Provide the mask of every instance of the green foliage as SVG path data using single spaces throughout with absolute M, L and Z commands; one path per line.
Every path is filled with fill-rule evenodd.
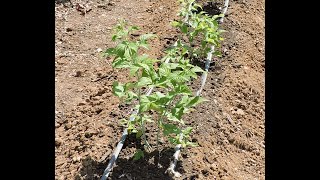
M 196 146 L 197 144 L 189 141 L 192 127 L 180 128 L 184 125 L 183 116 L 185 114 L 191 112 L 192 108 L 206 100 L 202 97 L 193 95 L 191 89 L 187 86 L 187 82 L 198 77 L 197 73 L 204 72 L 200 67 L 190 64 L 190 58 L 197 57 L 204 57 L 209 52 L 212 45 L 219 47 L 220 43 L 223 39 L 221 35 L 224 31 L 220 29 L 216 20 L 223 15 L 208 16 L 205 12 L 196 13 L 195 11 L 203 8 L 194 0 L 179 0 L 182 6 L 179 14 L 185 20 L 173 21 L 172 25 L 178 28 L 188 40 L 188 42 L 181 41 L 182 37 L 179 38 L 176 45 L 169 48 L 165 51 L 165 56 L 160 60 L 154 59 L 145 54 L 140 55 L 139 51 L 141 48 L 149 50 L 148 40 L 157 37 L 153 34 L 143 34 L 136 40 L 130 40 L 129 35 L 140 28 L 136 26 L 128 26 L 125 21 L 120 21 L 114 28 L 115 33 L 112 37 L 112 41 L 117 42 L 117 45 L 104 51 L 104 56 L 108 56 L 113 57 L 112 68 L 127 68 L 130 76 L 135 77 L 136 81 L 123 84 L 116 81 L 113 84 L 112 93 L 127 103 L 135 103 L 135 107 L 137 112 L 133 121 L 122 119 L 121 124 L 127 127 L 128 133 L 136 133 L 136 138 L 143 138 L 145 147 L 149 145 L 146 138 L 145 130 L 145 126 L 150 123 L 157 123 L 158 127 L 158 132 L 162 132 L 169 140 L 173 144 L 180 144 L 184 147 L 189 146 Z M 158 91 L 153 92 L 148 96 L 142 94 L 142 89 L 147 89 L 155 87 Z M 139 149 L 135 154 L 133 159 L 137 160 L 144 156 L 143 151 Z M 158 120 L 153 120 L 149 113 L 150 112 L 157 113 Z M 194 47 L 194 41 L 197 37 L 201 42 L 200 46 Z M 160 63 L 156 69 L 154 63 Z M 220 55 L 217 50 L 214 55 Z
M 133 160 L 139 160 L 139 159 L 144 157 L 144 154 L 142 150 L 138 149 L 134 155 Z
M 215 15 L 211 17 L 204 11 L 196 12 L 200 9 L 202 9 L 201 5 L 195 3 L 195 0 L 178 0 L 181 4 L 182 8 L 180 9 L 179 16 L 183 17 L 184 19 L 177 21 L 172 22 L 172 26 L 179 28 L 182 33 L 188 38 L 189 42 L 188 48 L 190 52 L 191 57 L 197 57 L 204 58 L 210 50 L 210 46 L 220 47 L 220 43 L 223 39 L 221 36 L 225 31 L 219 28 L 218 19 L 219 18 L 223 17 L 223 14 Z M 191 48 L 196 38 L 201 39 L 201 45 L 195 48 Z M 218 50 L 214 55 L 220 56 Z M 188 20 L 185 23 L 184 20 Z

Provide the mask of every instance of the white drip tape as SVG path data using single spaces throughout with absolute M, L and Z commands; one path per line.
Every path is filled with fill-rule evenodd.
M 213 52 L 214 54 L 214 46 L 211 46 L 211 49 L 209 53 L 208 51 L 207 58 L 205 64 L 205 71 L 202 75 L 201 79 L 201 85 L 199 89 L 196 94 L 196 96 L 198 96 L 200 95 L 205 84 L 209 67 L 212 57 Z M 174 160 L 171 163 L 169 167 L 166 171 L 167 172 L 171 175 L 175 177 L 179 177 L 182 175 L 178 172 L 177 172 L 174 170 L 177 163 L 178 159 L 181 149 L 181 144 L 177 144 L 175 148 L 175 152 L 173 156 Z M 225 0 L 224 7 L 222 13 L 223 14 L 225 14 L 227 10 L 229 2 L 229 0 Z M 222 23 L 223 21 L 223 16 L 219 21 L 219 23 Z M 181 133 L 180 136 L 180 140 L 182 136 L 182 134 Z
M 128 134 L 127 128 L 126 128 L 123 133 L 121 139 L 116 148 L 109 162 L 107 167 L 104 171 L 103 176 L 102 174 L 101 180 L 105 180 L 107 179 L 118 156 L 123 146 L 125 140 Z M 205 84 L 210 63 L 212 58 L 212 54 L 214 51 L 214 46 L 211 46 L 211 51 L 207 54 L 207 58 L 205 64 L 205 71 L 202 75 L 201 79 L 201 86 L 199 90 L 197 91 L 196 96 L 199 96 Z M 182 175 L 174 170 L 177 163 L 181 148 L 181 144 L 177 144 L 175 148 L 175 152 L 173 156 L 174 160 L 170 165 L 166 172 L 176 177 L 180 177 Z M 228 6 L 229 0 L 226 0 L 224 5 L 223 14 L 225 14 Z M 135 110 L 130 118 L 130 121 L 132 121 L 136 118 L 133 115 L 137 114 L 137 110 Z M 153 87 L 148 89 L 148 93 L 147 91 L 146 96 L 150 95 L 153 89 Z M 223 22 L 223 17 L 218 21 L 221 23 Z M 166 59 L 165 63 L 168 63 L 169 59 L 170 58 Z M 185 17 L 185 23 L 188 19 L 188 17 Z M 177 42 L 175 42 L 173 46 L 177 46 Z M 182 140 L 182 134 L 180 134 L 180 140 Z

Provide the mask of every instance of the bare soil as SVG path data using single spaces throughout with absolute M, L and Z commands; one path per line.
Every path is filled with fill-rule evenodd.
M 125 19 L 131 24 L 142 28 L 136 34 L 151 33 L 157 34 L 158 38 L 150 41 L 151 49 L 148 54 L 156 58 L 161 58 L 166 47 L 173 43 L 178 31 L 170 25 L 171 20 L 178 19 L 177 14 L 179 6 L 176 0 L 77 0 L 66 1 L 60 0 L 56 2 L 55 20 L 56 24 L 55 33 L 55 115 L 55 179 L 60 180 L 100 179 L 112 153 L 120 139 L 124 128 L 119 123 L 119 119 L 126 117 L 130 114 L 130 109 L 119 105 L 119 101 L 111 92 L 113 81 L 129 81 L 126 70 L 113 70 L 111 66 L 111 59 L 101 57 L 101 51 L 115 45 L 111 42 L 112 28 L 120 18 Z M 187 148 L 183 149 L 176 170 L 181 173 L 183 177 L 177 179 L 226 179 L 244 180 L 265 179 L 265 85 L 264 30 L 265 26 L 264 1 L 252 0 L 236 0 L 230 2 L 229 7 L 222 28 L 228 31 L 224 35 L 225 40 L 222 45 L 221 50 L 223 54 L 222 58 L 216 58 L 209 71 L 207 81 L 201 96 L 211 100 L 198 106 L 194 112 L 184 117 L 186 124 L 193 127 L 192 139 L 199 143 L 198 147 Z M 129 135 L 109 179 L 173 179 L 165 174 L 174 153 L 173 146 L 165 142 L 161 144 L 161 156 L 160 161 L 156 150 L 146 155 L 142 160 L 132 161 L 133 152 L 141 145 L 135 139 Z M 149 127 L 148 137 L 155 148 L 154 129 Z M 208 12 L 215 6 L 205 1 L 200 1 Z M 199 78 L 191 84 L 195 92 L 198 88 Z M 216 5 L 221 6 L 221 0 Z M 157 167 L 158 161 L 162 167 Z

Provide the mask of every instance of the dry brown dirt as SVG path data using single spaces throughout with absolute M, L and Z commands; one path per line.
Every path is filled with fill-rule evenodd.
M 127 81 L 127 72 L 123 70 L 112 70 L 110 59 L 103 58 L 100 51 L 115 45 L 111 42 L 112 28 L 120 18 L 126 19 L 130 24 L 140 26 L 138 33 L 154 33 L 159 37 L 149 43 L 152 47 L 148 54 L 159 59 L 167 46 L 173 43 L 175 37 L 179 32 L 170 25 L 171 20 L 177 19 L 178 3 L 174 0 L 73 0 L 64 2 L 56 0 L 55 15 L 55 144 L 55 179 L 59 180 L 70 179 L 99 179 L 107 165 L 111 155 L 121 136 L 123 129 L 118 120 L 123 117 L 128 117 L 130 110 L 119 105 L 119 101 L 111 92 L 113 80 Z M 182 150 L 177 169 L 182 175 L 181 179 L 226 179 L 244 180 L 265 179 L 265 82 L 264 31 L 265 27 L 264 0 L 235 0 L 230 2 L 228 10 L 222 28 L 228 31 L 224 35 L 225 40 L 222 45 L 223 56 L 211 66 L 202 96 L 210 100 L 196 107 L 196 111 L 184 117 L 187 125 L 194 127 L 192 139 L 200 143 L 198 147 L 187 148 Z M 143 159 L 133 162 L 132 157 L 137 145 L 132 138 L 128 137 L 109 179 L 173 179 L 165 173 L 173 154 L 173 146 L 165 143 L 160 146 L 162 158 L 158 160 L 156 151 L 146 155 Z M 195 92 L 198 87 L 198 80 L 191 84 Z M 206 8 L 210 10 L 209 4 L 205 1 L 201 1 Z M 149 139 L 154 139 L 150 128 Z M 157 167 L 158 161 L 163 167 Z

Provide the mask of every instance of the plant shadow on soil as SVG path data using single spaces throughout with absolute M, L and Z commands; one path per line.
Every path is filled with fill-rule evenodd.
M 158 150 L 155 150 L 149 153 L 144 152 L 144 157 L 138 160 L 133 160 L 133 155 L 136 148 L 140 148 L 131 143 L 133 138 L 127 138 L 121 151 L 114 165 L 112 170 L 109 175 L 108 179 L 117 179 L 121 180 L 136 179 L 147 179 L 172 180 L 174 179 L 165 172 L 173 159 L 174 149 L 172 148 L 164 148 L 161 152 L 161 156 L 159 161 Z M 85 179 L 86 180 L 96 180 L 100 179 L 111 158 L 112 154 L 111 154 L 104 160 L 99 162 L 95 160 L 88 156 L 82 161 L 82 165 L 77 176 L 76 175 L 75 180 Z M 186 172 L 182 169 L 181 161 L 178 161 L 175 170 L 182 174 Z M 140 144 L 138 141 L 133 144 Z M 157 165 L 160 164 L 160 167 Z

